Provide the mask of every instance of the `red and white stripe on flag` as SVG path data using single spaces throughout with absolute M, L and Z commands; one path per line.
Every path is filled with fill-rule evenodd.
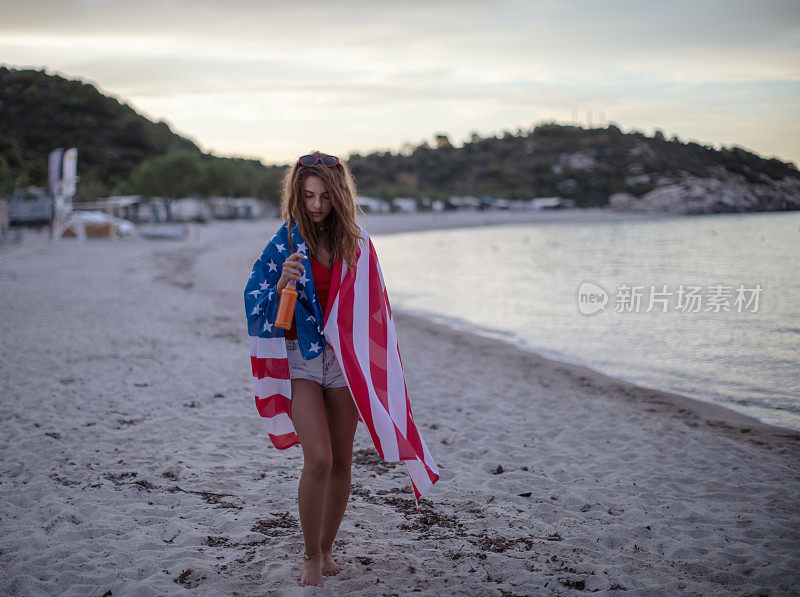
M 300 442 L 290 417 L 291 386 L 286 346 L 284 337 L 265 338 L 249 336 L 252 374 L 254 378 L 254 390 L 256 406 L 272 443 L 277 449 L 285 449 Z
M 385 284 L 373 244 L 366 231 L 361 228 L 362 239 L 354 268 L 345 269 L 340 261 L 333 270 L 331 291 L 335 297 L 326 316 L 325 338 L 333 347 L 344 373 L 361 418 L 367 426 L 379 455 L 387 462 L 403 461 L 408 469 L 418 510 L 420 497 L 429 490 L 439 478 L 438 469 L 414 422 L 408 391 L 405 381 L 397 337 Z

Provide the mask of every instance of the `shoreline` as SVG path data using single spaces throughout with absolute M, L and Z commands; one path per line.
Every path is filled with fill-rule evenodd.
M 568 223 L 670 219 L 687 216 L 677 216 L 673 214 L 647 214 L 631 212 L 621 212 L 603 208 L 564 208 L 558 209 L 535 211 L 475 211 L 427 212 L 384 214 L 365 214 L 360 221 L 370 234 L 395 234 L 457 228 L 466 228 L 497 225 Z
M 478 333 L 455 328 L 419 313 L 406 311 L 398 307 L 392 311 L 401 316 L 394 319 L 416 328 L 433 327 L 439 336 L 450 336 L 453 344 L 463 344 L 466 338 L 474 337 L 494 346 L 496 351 L 508 354 L 510 358 L 518 358 L 524 360 L 526 356 L 531 357 L 531 362 L 549 364 L 558 372 L 581 386 L 597 389 L 605 395 L 619 395 L 625 401 L 636 405 L 648 411 L 667 415 L 694 427 L 702 423 L 711 431 L 721 433 L 733 439 L 749 441 L 757 445 L 770 444 L 780 448 L 792 448 L 800 455 L 800 430 L 765 422 L 724 405 L 706 401 L 679 393 L 653 388 L 603 373 L 589 366 L 548 357 L 532 349 L 522 348 L 508 341 Z
M 393 311 L 414 319 L 419 319 L 455 332 L 476 336 L 514 348 L 526 354 L 530 354 L 554 364 L 574 367 L 585 370 L 589 373 L 611 381 L 615 381 L 639 390 L 656 392 L 675 399 L 678 403 L 673 406 L 680 412 L 688 409 L 699 416 L 713 416 L 715 411 L 718 418 L 722 419 L 723 423 L 738 426 L 743 428 L 757 426 L 774 429 L 782 434 L 796 434 L 800 440 L 800 429 L 761 420 L 751 415 L 741 412 L 730 406 L 669 390 L 648 386 L 636 381 L 613 375 L 594 368 L 590 363 L 581 362 L 577 359 L 569 360 L 569 356 L 560 357 L 544 354 L 535 348 L 523 347 L 500 337 L 501 333 L 495 330 L 487 330 L 483 332 L 463 329 L 471 324 L 454 319 L 450 322 L 441 315 L 425 313 L 393 306 Z

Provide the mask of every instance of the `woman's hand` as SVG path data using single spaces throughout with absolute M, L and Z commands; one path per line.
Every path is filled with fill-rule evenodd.
M 299 262 L 307 257 L 305 254 L 300 252 L 295 252 L 284 261 L 282 270 L 282 274 L 276 286 L 277 291 L 279 295 L 291 280 L 298 280 L 304 272 L 305 270 L 304 266 Z

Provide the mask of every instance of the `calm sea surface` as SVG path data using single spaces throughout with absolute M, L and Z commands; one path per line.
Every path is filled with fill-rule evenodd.
M 373 236 L 393 306 L 443 321 L 452 326 L 495 337 L 555 359 L 579 364 L 635 383 L 722 404 L 769 423 L 800 429 L 800 212 L 731 214 L 599 223 L 543 223 Z M 595 313 L 586 313 L 593 304 L 601 308 Z

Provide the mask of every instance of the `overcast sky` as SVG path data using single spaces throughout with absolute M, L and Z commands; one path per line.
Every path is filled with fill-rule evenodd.
M 616 123 L 623 131 L 660 129 L 667 135 L 714 145 L 739 145 L 762 155 L 800 163 L 800 3 L 796 0 L 607 1 L 531 0 L 437 0 L 305 2 L 180 0 L 164 1 L 69 0 L 16 2 L 0 0 L 0 63 L 14 68 L 34 67 L 92 83 L 155 120 L 163 119 L 202 148 L 217 154 L 255 157 L 269 163 L 286 163 L 314 148 L 343 156 L 418 144 L 442 132 L 458 145 L 474 131 L 484 136 L 548 121 L 589 125 Z

